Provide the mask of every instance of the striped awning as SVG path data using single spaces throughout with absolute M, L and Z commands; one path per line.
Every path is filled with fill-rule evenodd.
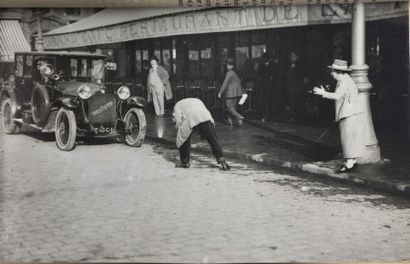
M 19 51 L 30 51 L 30 47 L 25 38 L 19 23 L 18 20 L 0 20 L 0 62 L 14 62 L 14 52 Z

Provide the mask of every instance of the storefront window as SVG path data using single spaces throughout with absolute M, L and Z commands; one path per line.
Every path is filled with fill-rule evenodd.
M 149 64 L 149 53 L 148 49 L 144 49 L 143 51 L 142 49 L 142 56 L 143 64 L 145 63 Z
M 161 46 L 159 41 L 155 41 L 154 44 L 154 56 L 158 58 L 160 61 L 159 63 L 161 64 L 162 63 L 161 60 Z
M 118 49 L 117 52 L 117 56 L 116 60 L 117 66 L 116 77 L 118 78 L 122 78 L 126 77 L 127 69 L 128 58 L 127 57 L 126 50 L 124 49 Z
M 71 69 L 71 76 L 73 77 L 77 77 L 78 69 L 78 61 L 77 59 L 73 59 L 73 57 L 70 61 Z
M 137 49 L 139 50 L 136 50 L 135 57 L 135 70 L 137 73 L 141 73 L 142 71 L 142 61 L 141 50 Z
M 105 73 L 104 66 L 104 61 L 102 60 L 93 60 L 92 62 L 91 77 L 91 81 L 94 82 L 102 82 L 104 79 L 104 71 Z
M 225 70 L 226 62 L 227 58 L 229 57 L 229 53 L 230 39 L 228 35 L 223 35 L 219 37 L 218 44 L 219 48 L 218 49 L 218 59 L 217 63 L 218 71 L 219 78 L 223 78 L 223 74 Z
M 257 71 L 259 67 L 259 62 L 261 57 L 266 51 L 266 39 L 264 34 L 262 33 L 258 33 L 260 34 L 252 34 L 252 39 L 251 53 L 253 73 L 257 72 Z
M 236 60 L 236 67 L 239 72 L 247 75 L 252 72 L 252 68 L 251 66 L 252 64 L 249 52 L 249 48 L 250 44 L 249 42 L 249 38 L 247 34 L 240 34 L 236 36 L 235 54 Z
M 176 41 L 174 38 L 172 41 L 172 59 L 173 65 L 172 70 L 173 68 L 173 73 L 175 74 L 177 73 L 176 68 L 176 62 L 175 64 L 177 57 L 176 42 Z
M 87 59 L 83 59 L 81 60 L 80 69 L 80 77 L 87 77 Z
M 201 49 L 200 53 L 201 65 L 201 73 L 206 76 L 212 76 L 214 72 L 214 68 L 213 53 L 211 48 L 210 47 L 206 47 L 206 48 Z
M 189 49 L 188 51 L 189 67 L 189 71 L 191 75 L 199 75 L 200 71 L 199 65 L 200 67 L 199 58 L 199 51 L 196 49 Z
M 162 51 L 162 64 L 169 73 L 173 72 L 172 71 L 172 67 L 171 50 L 169 49 L 165 49 L 163 50 Z

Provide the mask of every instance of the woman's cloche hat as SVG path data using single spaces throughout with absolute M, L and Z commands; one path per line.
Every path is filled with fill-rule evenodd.
M 334 70 L 343 71 L 351 71 L 351 70 L 348 66 L 348 65 L 347 61 L 338 59 L 335 59 L 332 65 L 327 67 Z

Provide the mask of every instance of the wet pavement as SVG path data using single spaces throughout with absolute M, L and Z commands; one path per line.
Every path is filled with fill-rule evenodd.
M 229 158 L 244 161 L 253 161 L 271 167 L 285 167 L 297 172 L 304 171 L 323 177 L 346 182 L 389 193 L 410 197 L 410 163 L 407 159 L 410 155 L 410 148 L 403 139 L 391 137 L 379 137 L 382 159 L 381 163 L 361 165 L 358 171 L 350 173 L 336 174 L 342 163 L 338 130 L 335 124 L 327 128 L 313 127 L 288 123 L 262 122 L 246 118 L 243 127 L 231 127 L 222 122 L 216 122 L 216 131 L 224 150 L 225 155 Z M 157 119 L 152 115 L 147 114 L 148 129 L 147 134 L 149 139 L 174 146 L 176 131 L 169 112 L 163 120 L 165 129 L 158 131 Z M 197 136 L 193 136 L 192 149 L 211 155 L 208 144 Z
M 342 261 L 397 261 L 410 260 L 410 204 L 409 200 L 318 178 L 302 172 L 294 173 L 279 167 L 272 171 L 256 164 L 231 161 L 232 171 L 222 172 L 210 155 L 194 154 L 191 169 L 177 169 L 178 153 L 174 146 L 146 143 L 140 148 L 132 148 L 114 140 L 81 140 L 73 152 L 62 152 L 57 149 L 52 135 L 26 133 L 19 135 L 6 135 L 0 130 L 0 259 L 10 261 L 72 261 L 115 262 L 119 261 L 146 262 L 280 262 L 302 261 L 317 262 Z

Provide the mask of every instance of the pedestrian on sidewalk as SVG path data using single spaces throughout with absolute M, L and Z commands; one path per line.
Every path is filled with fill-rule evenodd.
M 289 60 L 286 75 L 286 89 L 288 98 L 290 118 L 288 121 L 293 122 L 297 121 L 301 116 L 305 109 L 306 93 L 306 84 L 308 83 L 308 79 L 305 75 L 304 69 L 302 67 L 299 57 L 293 50 L 289 55 L 288 60 Z
M 347 65 L 347 61 L 343 60 L 335 59 L 332 65 L 328 66 L 331 70 L 331 75 L 337 82 L 335 92 L 327 92 L 323 86 L 313 88 L 313 93 L 321 96 L 326 99 L 335 100 L 335 121 L 339 123 L 339 127 L 342 150 L 345 161 L 344 165 L 340 168 L 338 172 L 349 172 L 358 168 L 357 158 L 363 155 L 364 145 L 364 134 L 361 128 L 362 117 L 364 110 L 359 101 L 359 95 L 357 86 L 352 78 L 348 73 L 351 69 Z
M 235 125 L 242 126 L 244 117 L 238 113 L 236 109 L 236 105 L 238 104 L 239 100 L 245 92 L 243 90 L 240 77 L 234 69 L 234 61 L 232 58 L 228 58 L 226 68 L 227 66 L 227 71 L 222 85 L 218 94 L 219 99 L 223 96 L 227 110 L 227 121 L 228 125 L 233 126 L 233 117 L 235 120 Z
M 202 138 L 207 140 L 210 145 L 213 154 L 223 170 L 230 170 L 231 168 L 226 162 L 223 156 L 223 151 L 216 134 L 214 127 L 215 127 L 215 123 L 210 113 L 201 100 L 196 98 L 187 98 L 179 101 L 175 104 L 173 112 L 173 120 L 176 124 L 177 131 L 176 144 L 180 153 L 180 164 L 177 164 L 176 167 L 185 168 L 190 168 L 190 158 L 191 136 L 193 131 L 198 132 Z
M 266 118 L 270 116 L 270 104 L 272 104 L 272 100 L 274 75 L 273 69 L 272 69 L 270 60 L 265 52 L 261 57 L 259 67 L 257 73 L 257 95 L 259 108 L 258 111 L 262 122 L 266 122 Z
M 159 59 L 155 56 L 150 59 L 151 68 L 148 74 L 147 87 L 147 94 L 148 92 L 147 101 L 149 102 L 153 101 L 155 112 L 157 117 L 163 117 L 164 113 L 164 93 L 166 100 L 172 99 L 172 93 L 171 86 L 169 80 L 169 74 L 167 70 L 162 66 L 158 64 Z

